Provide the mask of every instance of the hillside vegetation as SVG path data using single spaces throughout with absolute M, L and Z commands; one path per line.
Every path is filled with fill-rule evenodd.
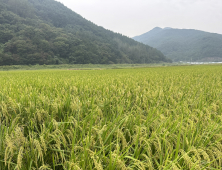
M 159 51 L 151 47 L 142 44 L 120 34 L 114 33 L 101 27 L 97 26 L 69 9 L 60 3 L 53 0 L 0 0 L 0 65 L 45 64 L 60 64 L 64 63 L 75 64 L 91 64 L 135 63 L 169 62 L 168 61 L 165 56 Z
M 222 75 L 222 66 L 191 66 L 148 68 L 136 69 L 75 71 L 71 70 L 14 71 L 0 72 L 0 170 L 6 170 L 108 170 L 205 170 L 219 170 L 222 166 L 222 95 L 221 91 L 222 87 L 221 79 Z
M 222 35 L 218 34 L 205 32 L 196 30 L 188 29 L 176 29 L 168 28 L 162 29 L 157 27 L 152 30 L 146 33 L 139 36 L 134 37 L 133 39 L 156 48 L 162 52 L 166 56 L 174 61 L 196 61 L 213 62 L 217 62 L 222 61 Z

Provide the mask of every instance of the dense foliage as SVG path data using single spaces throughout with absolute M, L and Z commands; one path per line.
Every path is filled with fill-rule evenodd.
M 140 36 L 135 37 L 133 39 L 156 48 L 162 52 L 166 56 L 174 61 L 194 61 L 215 62 L 222 62 L 222 35 L 218 34 L 205 32 L 196 30 L 186 29 L 176 29 L 168 28 L 162 29 L 157 27 L 150 31 Z
M 168 67 L 135 69 L 76 71 L 67 70 L 63 71 L 14 71 L 0 72 L 0 170 L 77 170 L 81 169 L 86 170 L 101 169 L 112 170 L 146 170 L 160 169 L 165 170 L 176 170 L 180 169 L 187 170 L 215 169 L 219 170 L 222 166 L 222 92 L 222 66 L 182 66 L 180 67 Z
M 96 25 L 86 20 L 79 15 L 64 6 L 60 3 L 53 0 L 0 0 L 0 65 L 35 64 L 56 64 L 65 63 L 94 64 L 98 63 L 102 64 L 123 63 L 143 63 L 164 62 L 168 62 L 164 55 L 159 51 L 153 48 L 137 42 L 127 37 L 112 32 Z

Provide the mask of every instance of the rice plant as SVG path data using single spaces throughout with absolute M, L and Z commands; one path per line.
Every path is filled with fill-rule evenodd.
M 81 169 L 128 170 L 140 169 L 145 170 L 159 169 L 163 170 L 174 169 L 192 170 L 213 169 L 221 169 L 222 164 L 222 68 L 219 64 L 212 66 L 192 66 L 145 68 L 109 70 L 52 70 L 30 71 L 14 71 L 0 72 L 0 170 L 77 170 Z

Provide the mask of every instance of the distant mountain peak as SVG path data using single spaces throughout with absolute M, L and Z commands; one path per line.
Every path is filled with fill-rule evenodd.
M 154 28 L 148 32 L 144 34 L 146 34 L 152 32 L 153 33 L 157 33 L 163 30 L 163 29 L 159 27 L 156 27 Z
M 154 30 L 162 30 L 162 28 L 158 27 L 153 28 L 151 31 Z
M 215 34 L 198 30 L 192 29 L 178 29 L 167 27 L 162 29 L 156 26 L 155 28 L 148 32 L 139 36 L 132 38 L 135 40 L 151 46 L 161 51 L 166 56 L 174 61 L 188 61 L 211 62 L 222 62 L 222 34 Z

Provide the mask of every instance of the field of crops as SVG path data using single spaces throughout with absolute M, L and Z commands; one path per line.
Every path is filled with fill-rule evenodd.
M 170 169 L 174 170 L 181 169 L 186 170 L 191 169 L 195 170 L 206 169 L 221 169 L 222 165 L 222 65 L 213 66 L 190 66 L 170 67 L 104 70 L 53 70 L 31 71 L 10 71 L 0 72 L 0 170 L 80 170 L 88 170 L 92 169 L 103 170 L 122 170 L 135 169 L 148 170 L 157 169 L 166 170 Z

